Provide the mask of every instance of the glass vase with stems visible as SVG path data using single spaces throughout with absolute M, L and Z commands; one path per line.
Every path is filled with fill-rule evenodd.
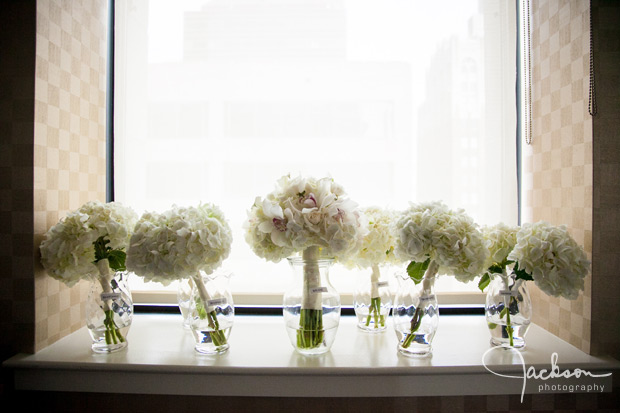
M 207 276 L 203 271 L 191 277 L 192 291 L 192 297 L 190 303 L 190 327 L 196 343 L 195 350 L 203 354 L 220 354 L 226 352 L 230 346 L 228 340 L 233 325 L 234 315 L 234 305 L 229 282 L 231 274 L 226 271 L 219 270 Z
M 283 314 L 287 332 L 292 345 L 299 354 L 310 355 L 322 354 L 329 351 L 335 338 L 340 318 L 341 307 L 340 296 L 329 281 L 329 270 L 334 260 L 330 258 L 319 258 L 319 247 L 310 247 L 304 250 L 301 257 L 287 258 L 294 274 L 294 282 L 290 289 L 283 296 Z
M 437 299 L 434 291 L 434 287 L 438 266 L 431 260 L 420 283 L 416 283 L 406 272 L 399 277 L 400 286 L 394 301 L 393 314 L 394 326 L 398 341 L 397 348 L 400 353 L 409 357 L 425 357 L 432 354 L 432 344 L 439 322 L 439 312 Z
M 384 269 L 377 265 L 372 265 L 370 276 L 366 273 L 362 273 L 353 294 L 354 306 L 357 319 L 357 325 L 362 331 L 369 332 L 381 332 L 385 331 L 387 327 L 386 320 L 389 314 L 392 303 L 392 298 L 389 283 L 383 275 L 381 270 Z
M 95 353 L 110 353 L 124 349 L 127 345 L 127 334 L 132 323 L 133 311 L 133 302 L 127 281 L 129 273 L 125 271 L 111 271 L 108 259 L 101 259 L 96 264 L 98 271 L 95 275 L 91 276 L 91 286 L 86 304 L 86 317 L 87 327 L 93 342 L 91 348 Z
M 485 308 L 485 316 L 491 336 L 491 344 L 495 346 L 502 346 L 520 349 L 525 347 L 525 337 L 531 321 L 532 311 L 532 304 L 527 287 L 526 280 L 517 277 L 513 271 L 509 276 L 505 270 L 501 273 L 491 274 L 491 281 L 487 292 Z

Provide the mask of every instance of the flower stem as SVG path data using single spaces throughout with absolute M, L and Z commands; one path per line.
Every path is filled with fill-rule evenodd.
M 419 302 L 412 317 L 410 331 L 401 345 L 404 348 L 408 348 L 411 344 L 416 334 L 415 333 L 420 328 L 423 318 L 426 313 L 426 305 L 423 306 L 421 302 Z M 422 296 L 427 296 L 431 294 L 432 290 L 432 283 L 431 279 L 437 274 L 439 267 L 437 263 L 432 259 L 425 273 L 422 281 L 423 285 L 422 292 Z
M 511 295 L 507 298 L 504 294 L 503 300 L 504 298 L 504 307 L 506 311 L 506 331 L 509 337 L 509 344 L 512 348 L 514 346 L 513 331 L 514 330 L 511 324 L 510 315 L 510 305 L 513 298 Z M 506 270 L 504 267 L 501 277 L 504 285 L 505 291 L 510 291 L 510 288 L 507 273 L 506 275 Z
M 106 344 L 116 344 L 126 341 L 114 320 L 114 311 L 112 308 L 113 299 L 104 299 L 102 302 L 102 309 L 105 315 L 104 324 L 106 330 L 105 332 Z M 108 259 L 101 259 L 96 264 L 99 271 L 97 278 L 102 288 L 103 294 L 108 294 L 113 292 L 111 281 L 113 277 L 113 274 L 110 270 Z
M 198 314 L 200 319 L 207 319 L 208 326 L 211 328 L 210 335 L 213 344 L 217 347 L 222 346 L 227 344 L 227 340 L 224 331 L 221 330 L 218 322 L 216 309 L 209 311 L 209 305 L 210 296 L 199 274 L 191 276 L 199 294 L 199 298 L 196 299 L 196 305 Z
M 374 328 L 384 327 L 385 323 L 385 317 L 381 313 L 381 298 L 379 292 L 378 284 L 380 276 L 380 270 L 377 264 L 372 266 L 371 283 L 371 301 L 369 309 L 369 313 L 367 317 L 365 325 L 368 326 L 374 317 Z
M 305 249 L 302 254 L 303 262 L 303 275 L 304 279 L 302 291 L 302 307 L 300 313 L 300 324 L 297 333 L 297 346 L 301 349 L 310 349 L 318 347 L 322 344 L 324 336 L 322 318 L 323 314 L 321 297 L 323 293 L 314 291 L 313 289 L 320 286 L 320 275 L 318 263 L 318 259 L 319 251 L 317 246 L 313 246 Z

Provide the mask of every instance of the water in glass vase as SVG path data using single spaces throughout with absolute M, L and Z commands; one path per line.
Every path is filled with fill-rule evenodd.
M 94 352 L 101 353 L 108 353 L 117 351 L 127 346 L 127 334 L 129 330 L 129 326 L 127 326 L 115 329 L 119 334 L 112 334 L 104 325 L 98 326 L 100 327 L 89 326 L 88 330 L 91 336 L 93 343 L 91 347 Z
M 200 329 L 192 328 L 192 333 L 196 342 L 195 349 L 198 352 L 204 354 L 218 354 L 226 352 L 229 347 L 228 339 L 232 328 L 232 322 L 228 322 L 222 323 L 221 321 L 219 330 L 214 330 L 210 328 Z
M 530 325 L 530 320 L 525 318 L 518 314 L 511 315 L 509 328 L 506 317 L 500 317 L 499 313 L 492 315 L 487 315 L 486 319 L 491 336 L 491 344 L 495 346 L 506 346 L 516 348 L 525 348 L 525 342 L 524 337 Z M 512 329 L 512 344 L 510 338 L 510 328 Z
M 355 307 L 355 311 L 357 318 L 357 324 L 359 328 L 367 332 L 373 333 L 374 332 L 381 332 L 385 331 L 387 324 L 387 319 L 391 308 L 383 306 L 379 306 L 380 310 L 378 314 L 373 307 L 363 306 Z
M 398 341 L 398 349 L 401 354 L 411 357 L 424 357 L 429 356 L 432 352 L 432 348 L 431 343 L 435 334 L 436 330 L 427 326 L 423 325 L 418 328 L 418 330 L 413 333 L 413 337 L 409 339 L 411 328 L 411 324 L 407 322 L 394 326 Z
M 321 339 L 316 341 L 315 345 L 304 347 L 296 347 L 296 351 L 305 355 L 315 355 L 322 354 L 328 351 L 335 338 L 338 327 L 338 324 L 330 323 L 324 321 L 324 328 L 319 330 L 303 330 L 303 334 L 314 337 L 320 337 Z M 297 341 L 301 332 L 299 322 L 291 321 L 286 324 L 286 330 L 290 340 L 293 342 L 293 340 Z

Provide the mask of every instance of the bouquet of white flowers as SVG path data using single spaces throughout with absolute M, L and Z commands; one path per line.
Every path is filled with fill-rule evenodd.
M 116 202 L 104 203 L 93 201 L 85 204 L 77 210 L 69 213 L 66 217 L 49 229 L 40 247 L 42 265 L 51 277 L 61 281 L 70 287 L 80 280 L 89 276 L 97 277 L 105 293 L 111 290 L 110 282 L 113 275 L 110 271 L 125 271 L 126 250 L 137 216 L 133 210 Z M 112 310 L 108 299 L 103 301 L 106 320 L 106 343 L 126 342 L 119 329 L 114 324 Z
M 590 264 L 584 251 L 568 233 L 566 226 L 555 226 L 543 221 L 532 224 L 524 224 L 516 235 L 516 245 L 507 258 L 515 262 L 515 271 L 518 277 L 531 280 L 546 294 L 556 297 L 560 296 L 572 300 L 577 298 L 579 293 L 584 287 L 584 278 L 588 273 Z
M 482 235 L 473 220 L 462 210 L 453 211 L 441 202 L 428 203 L 412 204 L 410 208 L 401 213 L 396 223 L 397 232 L 396 253 L 403 261 L 411 261 L 407 268 L 407 272 L 415 283 L 423 282 L 423 290 L 425 294 L 430 294 L 433 277 L 438 274 L 445 274 L 454 275 L 456 279 L 462 282 L 469 282 L 482 273 L 487 253 Z M 411 321 L 411 331 L 402 345 L 405 349 L 409 346 L 420 323 L 423 313 L 422 307 L 418 306 L 415 314 Z
M 202 204 L 197 207 L 176 207 L 160 214 L 148 212 L 141 217 L 136 226 L 130 242 L 127 259 L 128 268 L 149 281 L 153 281 L 168 285 L 171 281 L 191 278 L 200 294 L 201 302 L 196 303 L 201 318 L 208 318 L 209 324 L 213 329 L 211 337 L 216 346 L 226 345 L 226 336 L 219 328 L 215 310 L 208 311 L 210 298 L 200 275 L 201 270 L 211 275 L 229 255 L 232 242 L 232 234 L 221 210 L 214 205 Z
M 368 230 L 357 253 L 349 258 L 344 264 L 348 267 L 368 268 L 372 270 L 370 282 L 370 305 L 363 325 L 368 328 L 373 320 L 375 329 L 385 326 L 385 317 L 381 312 L 382 303 L 379 288 L 379 281 L 381 274 L 380 265 L 400 263 L 395 254 L 394 250 L 396 243 L 396 239 L 394 235 L 393 225 L 396 215 L 393 211 L 376 207 L 362 209 L 362 217 Z M 356 313 L 359 305 L 356 301 Z
M 304 271 L 304 289 L 300 323 L 298 334 L 298 348 L 309 349 L 319 346 L 322 341 L 322 317 L 321 292 L 313 292 L 319 287 L 320 275 L 317 262 L 319 255 L 334 257 L 341 260 L 355 252 L 360 245 L 364 229 L 361 222 L 356 203 L 348 199 L 342 187 L 329 178 L 318 179 L 297 177 L 292 179 L 287 175 L 280 179 L 275 190 L 263 199 L 257 197 L 248 214 L 248 219 L 244 226 L 246 233 L 245 238 L 255 254 L 270 261 L 277 262 L 296 253 L 302 252 Z

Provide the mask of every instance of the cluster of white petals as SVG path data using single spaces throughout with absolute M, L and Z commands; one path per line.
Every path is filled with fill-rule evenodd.
M 370 268 L 374 265 L 395 264 L 400 263 L 395 254 L 396 239 L 394 234 L 393 225 L 396 215 L 394 211 L 375 207 L 362 209 L 361 215 L 368 232 L 364 237 L 360 246 L 356 254 L 350 256 L 344 264 L 348 267 Z
M 201 271 L 210 274 L 217 269 L 230 253 L 232 238 L 231 230 L 222 212 L 216 205 L 202 204 L 197 207 L 176 207 L 160 214 L 148 212 L 142 215 L 135 228 L 127 255 L 127 268 L 149 281 L 159 282 L 167 286 L 171 281 L 190 277 L 196 275 Z
M 452 275 L 461 282 L 468 282 L 472 280 L 483 272 L 487 254 L 482 234 L 472 219 L 462 210 L 451 210 L 441 202 L 411 204 L 409 209 L 402 212 L 396 223 L 397 233 L 396 252 L 398 257 L 404 261 L 408 260 L 423 262 L 430 258 L 439 266 L 438 273 Z
M 110 243 L 106 245 L 115 250 L 122 250 L 127 247 L 133 228 L 137 220 L 137 216 L 133 210 L 117 202 L 105 203 L 94 201 L 85 204 L 77 210 L 69 213 L 65 218 L 49 229 L 40 247 L 42 264 L 50 276 L 63 282 L 70 287 L 86 276 L 97 273 L 97 268 L 94 262 L 95 258 L 94 243 L 98 238 L 103 236 Z
M 297 177 L 292 179 L 287 175 L 278 180 L 276 190 L 269 194 L 263 199 L 257 197 L 248 214 L 248 219 L 244 224 L 245 238 L 255 254 L 270 261 L 276 262 L 313 246 L 320 246 L 322 255 L 332 256 L 342 259 L 356 251 L 365 232 L 356 204 L 347 197 L 342 187 L 329 178 L 318 179 Z
M 507 258 L 518 262 L 519 269 L 524 270 L 532 276 L 537 286 L 547 294 L 556 297 L 560 296 L 569 299 L 576 299 L 579 293 L 584 287 L 584 279 L 589 270 L 590 264 L 584 251 L 568 233 L 566 226 L 555 226 L 543 221 L 532 224 L 524 224 L 518 232 L 516 246 Z
M 485 267 L 486 270 L 494 264 L 502 264 L 507 258 L 509 254 L 513 249 L 517 241 L 516 235 L 520 227 L 513 226 L 509 226 L 503 223 L 498 224 L 493 226 L 483 226 L 482 231 L 486 246 L 489 251 L 489 253 Z

